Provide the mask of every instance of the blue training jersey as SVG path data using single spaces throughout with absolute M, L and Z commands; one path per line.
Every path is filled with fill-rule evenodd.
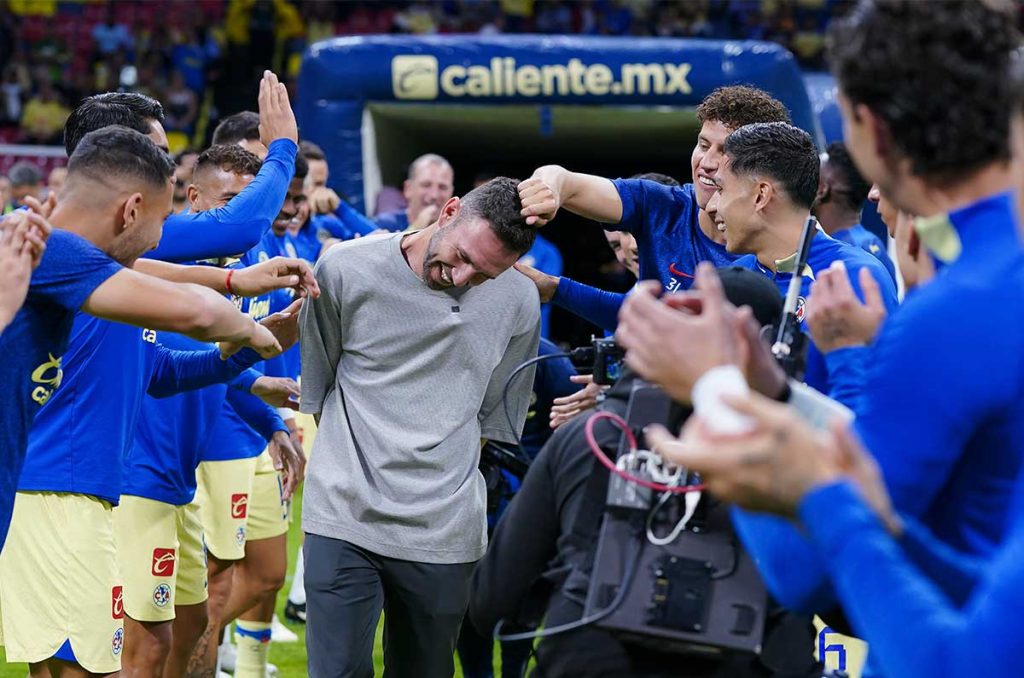
M 875 235 L 859 223 L 849 228 L 832 233 L 831 237 L 864 250 L 876 258 L 881 262 L 895 282 L 896 276 L 895 266 L 888 254 L 887 246 Z
M 846 268 L 851 285 L 858 297 L 863 301 L 863 293 L 860 288 L 859 273 L 861 268 L 868 268 L 878 283 L 883 300 L 890 313 L 897 307 L 898 301 L 894 282 L 876 259 L 863 251 L 831 238 L 819 229 L 812 240 L 807 263 L 801 283 L 801 295 L 798 302 L 797 316 L 801 319 L 803 330 L 807 332 L 806 324 L 803 320 L 805 302 L 816 273 L 826 270 L 836 261 L 842 261 Z M 773 280 L 785 298 L 795 265 L 795 255 L 776 262 L 776 273 L 759 263 L 756 255 L 750 254 L 736 260 L 735 265 L 759 272 Z M 824 357 L 813 343 L 809 341 L 806 370 L 804 382 L 825 394 L 831 393 L 832 387 L 828 366 Z
M 248 424 L 246 414 L 241 404 L 227 398 L 224 403 L 214 426 L 203 446 L 200 456 L 200 461 L 224 461 L 258 456 L 266 446 L 267 438 Z M 239 262 L 241 266 L 251 265 L 288 252 L 289 247 L 295 248 L 287 235 L 279 236 L 269 230 L 256 246 L 245 253 Z M 279 309 L 274 309 L 274 292 L 247 299 L 235 297 L 234 301 L 241 311 L 258 322 Z M 275 412 L 272 424 L 279 430 L 288 430 Z M 261 362 L 253 367 L 262 373 L 266 371 L 266 362 Z
M 146 253 L 144 257 L 176 262 L 184 262 L 234 256 L 255 246 L 269 229 L 280 211 L 293 175 L 297 146 L 289 139 L 278 139 L 270 143 L 267 154 L 257 175 L 242 191 L 223 207 L 196 213 L 191 212 L 170 215 L 165 221 L 161 241 L 156 249 Z
M 864 396 L 854 427 L 880 467 L 896 510 L 919 519 L 937 538 L 962 553 L 988 556 L 998 547 L 1006 533 L 1011 494 L 1024 457 L 1024 301 L 1024 264 L 1013 194 L 1005 193 L 984 199 L 948 215 L 962 242 L 962 255 L 933 280 L 915 291 L 885 323 L 872 348 Z M 834 601 L 828 581 L 828 554 L 821 553 L 787 521 L 737 512 L 736 527 L 755 558 L 773 595 L 789 608 L 828 609 Z
M 709 260 L 716 268 L 732 264 L 739 257 L 726 251 L 725 246 L 717 243 L 703 233 L 699 225 L 699 212 L 692 184 L 672 187 L 648 180 L 630 179 L 617 179 L 612 182 L 618 191 L 623 209 L 618 229 L 633 234 L 637 241 L 639 254 L 639 279 L 660 281 L 666 292 L 674 292 L 688 289 L 692 286 L 698 262 Z
M 0 548 L 5 540 L 11 516 L 15 492 L 25 458 L 30 428 L 39 408 L 51 398 L 61 384 L 66 351 L 75 313 L 101 284 L 121 270 L 121 266 L 88 241 L 67 231 L 54 229 L 41 262 L 32 275 L 26 301 L 0 337 L 0 383 L 3 387 L 0 391 L 0 465 Z
M 225 361 L 216 348 L 199 351 L 173 351 L 160 344 L 155 331 L 100 319 L 80 313 L 75 316 L 65 361 L 62 387 L 40 409 L 30 435 L 25 465 L 18 484 L 18 491 L 43 491 L 77 493 L 99 497 L 114 504 L 118 503 L 122 487 L 122 465 L 133 441 L 143 398 L 147 392 L 158 397 L 230 380 L 261 359 L 252 349 L 244 349 Z

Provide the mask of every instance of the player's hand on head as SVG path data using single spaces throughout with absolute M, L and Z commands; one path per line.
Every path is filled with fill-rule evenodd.
M 561 204 L 561 199 L 556 188 L 541 178 L 535 175 L 519 184 L 518 189 L 522 206 L 521 215 L 525 217 L 527 225 L 542 227 L 554 219 Z
M 306 460 L 301 448 L 297 448 L 289 432 L 281 431 L 276 431 L 268 443 L 268 452 L 276 470 L 282 474 L 282 500 L 287 501 L 292 497 L 304 478 Z
M 273 407 L 298 410 L 298 403 L 301 393 L 298 383 L 292 378 L 263 376 L 256 379 L 251 388 L 251 393 Z
M 298 297 L 302 297 L 308 294 L 315 298 L 319 296 L 320 290 L 312 270 L 308 263 L 299 259 L 280 257 L 275 257 L 266 261 L 236 270 L 232 276 L 231 288 L 233 293 L 239 296 L 248 297 L 258 296 L 277 289 L 292 288 Z
M 529 278 L 537 287 L 541 303 L 547 303 L 552 300 L 559 284 L 560 278 L 545 273 L 527 264 L 519 263 L 514 264 L 515 269 Z
M 615 335 L 616 342 L 627 350 L 625 362 L 642 377 L 660 386 L 679 402 L 689 402 L 694 383 L 711 368 L 724 365 L 739 365 L 741 356 L 733 314 L 735 310 L 726 302 L 720 279 L 713 267 L 705 262 L 698 269 L 694 291 L 659 299 L 660 284 L 649 281 L 642 282 L 627 298 L 620 312 L 618 328 Z
M 269 148 L 271 142 L 277 139 L 286 138 L 297 144 L 298 140 L 297 122 L 291 107 L 286 86 L 280 82 L 275 74 L 269 70 L 264 72 L 264 76 L 260 82 L 258 99 L 259 113 L 259 129 L 262 143 Z
M 878 284 L 867 267 L 860 269 L 859 279 L 865 300 L 862 304 L 850 283 L 848 271 L 842 261 L 836 261 L 826 270 L 819 273 L 811 288 L 807 303 L 807 321 L 811 336 L 819 350 L 824 353 L 843 348 L 867 345 L 872 342 L 887 314 Z

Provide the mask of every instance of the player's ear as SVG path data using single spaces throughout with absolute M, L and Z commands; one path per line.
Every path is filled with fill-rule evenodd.
M 198 199 L 199 194 L 199 190 L 195 184 L 189 184 L 186 190 L 186 197 L 193 209 L 195 209 L 195 205 Z
M 755 187 L 754 198 L 754 207 L 755 211 L 761 211 L 765 209 L 775 194 L 775 189 L 774 185 L 766 181 L 759 181 Z
M 136 192 L 130 195 L 126 200 L 122 209 L 123 225 L 122 230 L 127 230 L 134 227 L 141 215 L 143 197 L 141 193 Z

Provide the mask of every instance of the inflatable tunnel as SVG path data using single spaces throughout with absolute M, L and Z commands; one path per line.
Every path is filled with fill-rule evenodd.
M 750 84 L 767 90 L 788 106 L 795 124 L 811 132 L 820 145 L 823 136 L 798 67 L 789 52 L 775 44 L 760 42 L 560 36 L 472 36 L 393 36 L 341 37 L 314 44 L 304 56 L 299 80 L 298 113 L 302 136 L 322 146 L 330 162 L 330 185 L 348 197 L 356 207 L 371 214 L 381 185 L 401 186 L 409 162 L 422 153 L 433 152 L 446 156 L 455 167 L 456 193 L 465 192 L 477 175 L 502 174 L 524 178 L 537 166 L 550 163 L 611 177 L 650 171 L 667 173 L 686 183 L 690 176 L 689 160 L 699 126 L 693 109 L 713 89 L 728 84 Z

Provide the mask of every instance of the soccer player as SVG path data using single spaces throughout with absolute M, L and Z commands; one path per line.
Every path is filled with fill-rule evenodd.
M 407 178 L 403 184 L 403 192 L 407 205 L 406 209 L 378 215 L 374 220 L 379 228 L 393 232 L 424 229 L 438 218 L 440 208 L 452 197 L 454 189 L 453 178 L 453 170 L 449 162 L 440 155 L 430 153 L 418 157 L 410 164 Z
M 863 249 L 880 261 L 895 281 L 896 275 L 893 261 L 888 257 L 886 245 L 860 223 L 863 202 L 868 198 L 871 186 L 858 171 L 843 142 L 834 142 L 827 147 L 826 153 L 821 156 L 820 179 L 813 212 L 825 232 L 833 238 Z
M 8 661 L 27 661 L 37 673 L 47 668 L 56 676 L 72 663 L 98 674 L 117 671 L 123 642 L 119 588 L 110 515 L 111 501 L 116 502 L 125 437 L 135 422 L 132 412 L 112 414 L 109 419 L 89 417 L 88 410 L 122 398 L 121 388 L 140 390 L 145 386 L 138 378 L 140 346 L 153 346 L 157 330 L 184 332 L 197 339 L 247 343 L 260 351 L 254 359 L 281 351 L 273 333 L 241 314 L 223 297 L 205 288 L 172 284 L 121 267 L 156 245 L 171 202 L 173 163 L 149 139 L 132 130 L 112 126 L 86 135 L 70 159 L 68 180 L 50 219 L 56 227 L 43 260 L 34 277 L 28 302 L 0 339 L 5 383 L 15 385 L 3 410 L 8 419 L 2 429 L 14 463 L 4 479 L 19 489 L 9 540 L 0 561 L 0 619 Z M 127 354 L 94 355 L 68 343 L 75 309 L 133 325 Z M 218 354 L 232 351 L 227 346 L 200 359 L 203 368 L 174 372 L 165 359 L 165 387 L 184 384 L 204 372 L 240 371 L 239 361 L 252 359 L 241 355 L 224 363 Z M 99 333 L 120 332 L 123 324 L 93 324 Z M 29 429 L 35 416 L 27 465 L 20 469 Z M 99 372 L 81 381 L 75 376 L 88 369 Z M 66 575 L 69 571 L 79 572 L 73 588 Z M 61 407 L 64 401 L 79 408 Z
M 945 215 L 961 239 L 961 254 L 930 282 L 920 287 L 886 320 L 869 352 L 869 371 L 854 426 L 866 448 L 875 456 L 895 511 L 916 519 L 951 550 L 986 561 L 1005 540 L 1014 482 L 1024 456 L 1024 373 L 1021 368 L 1024 267 L 1016 205 L 1019 177 L 1011 154 L 1015 116 L 1019 116 L 1019 82 L 1011 78 L 1012 52 L 1021 42 L 1009 12 L 982 2 L 916 3 L 863 1 L 846 19 L 830 27 L 830 60 L 836 72 L 845 135 L 857 166 L 900 211 L 930 217 Z M 979 637 L 950 633 L 967 627 L 963 616 L 952 622 L 938 602 L 903 574 L 890 578 L 889 555 L 864 544 L 878 535 L 857 519 L 861 499 L 842 482 L 817 486 L 800 504 L 801 530 L 769 516 L 741 532 L 774 596 L 789 607 L 827 612 L 839 600 L 890 676 L 934 672 L 1004 674 L 1006 655 L 979 649 L 979 638 L 994 629 L 1009 628 L 1001 615 L 975 627 Z M 727 369 L 730 333 L 704 315 L 689 317 L 677 313 L 657 325 L 675 341 L 693 348 L 686 365 L 661 366 L 661 375 L 681 384 L 717 365 Z M 864 576 L 863 559 L 886 568 L 884 581 Z M 892 609 L 925 610 L 912 625 L 892 616 Z M 965 600 L 972 580 L 958 575 L 957 606 Z M 776 456 L 745 452 L 745 460 L 763 460 L 782 471 Z M 1000 563 L 991 580 L 1017 586 Z M 651 354 L 665 349 L 660 341 L 645 342 Z M 1019 643 L 1007 644 L 1011 663 Z M 780 391 L 764 388 L 763 394 L 778 398 Z M 999 589 L 987 588 L 976 593 L 998 595 Z M 719 369 L 714 378 L 733 379 Z M 975 309 L 965 321 L 963 308 Z
M 819 160 L 812 140 L 807 133 L 785 122 L 744 125 L 725 139 L 723 158 L 714 179 L 716 190 L 706 208 L 724 235 L 728 252 L 748 255 L 737 260 L 735 264 L 765 274 L 774 281 L 784 295 L 794 274 L 802 277 L 802 290 L 797 309 L 798 318 L 803 319 L 803 305 L 814 277 L 838 262 L 842 263 L 859 297 L 867 293 L 880 298 L 890 312 L 897 304 L 895 284 L 878 260 L 858 248 L 849 247 L 818 230 L 812 239 L 806 269 L 797 273 L 794 269 L 797 246 L 818 189 Z M 850 355 L 842 352 L 829 352 L 829 364 L 812 342 L 807 355 L 805 382 L 827 395 L 831 389 L 830 371 L 857 369 L 843 363 Z M 856 397 L 860 385 L 845 380 L 843 399 Z
M 535 230 L 525 226 L 515 180 L 499 177 L 459 198 L 447 200 L 437 221 L 424 231 L 360 239 L 335 246 L 316 265 L 323 295 L 302 313 L 302 411 L 320 418 L 304 500 L 308 670 L 311 677 L 371 674 L 374 630 L 385 606 L 386 663 L 397 675 L 452 676 L 454 646 L 467 603 L 469 576 L 486 545 L 485 487 L 477 468 L 481 437 L 515 443 L 528 407 L 533 370 L 527 367 L 508 393 L 511 428 L 501 401 L 505 379 L 517 366 L 538 354 L 539 306 L 534 285 L 510 267 L 531 245 Z
M 267 231 L 268 223 L 251 215 L 261 212 L 255 203 L 270 202 L 274 214 L 281 201 L 292 171 L 297 150 L 297 125 L 284 86 L 268 70 L 260 84 L 257 135 L 262 128 L 262 146 L 266 160 L 257 178 L 233 205 L 197 214 L 172 214 L 165 220 L 160 246 L 147 253 L 138 266 L 144 273 L 159 274 L 148 267 L 148 258 L 176 262 L 185 262 L 236 255 L 254 246 Z M 65 123 L 65 146 L 70 156 L 79 141 L 86 133 L 110 124 L 124 125 L 148 135 L 159 148 L 167 149 L 166 134 L 162 126 L 163 110 L 159 103 L 141 93 L 103 93 L 85 99 L 75 110 Z
M 337 242 L 371 234 L 381 229 L 371 220 L 360 213 L 328 187 L 329 169 L 326 156 L 320 146 L 304 140 L 300 145 L 300 151 L 310 165 L 305 190 L 309 201 L 311 220 L 294 234 L 300 257 L 314 262 L 322 250 Z M 314 258 L 309 260 L 307 253 Z
M 164 398 L 144 397 L 132 452 L 126 457 L 121 505 L 114 511 L 119 560 L 124 575 L 125 647 L 123 662 L 125 671 L 138 676 L 165 670 L 165 675 L 182 675 L 195 644 L 207 626 L 207 565 L 202 526 L 194 500 L 198 462 L 225 402 L 275 448 L 273 455 L 297 458 L 287 427 L 272 409 L 255 401 L 247 391 L 272 399 L 275 406 L 286 406 L 288 395 L 298 396 L 295 381 L 268 377 L 249 369 L 232 382 L 232 388 L 216 385 Z M 187 193 L 193 212 L 222 208 L 243 190 L 260 170 L 260 160 L 237 145 L 212 146 L 199 156 Z M 164 335 L 161 342 L 180 350 L 201 350 L 210 348 L 180 335 Z M 285 467 L 292 473 L 293 463 Z
M 209 557 L 209 616 L 207 625 L 189 661 L 190 672 L 213 671 L 217 663 L 217 649 L 221 631 L 229 622 L 279 590 L 286 574 L 286 511 L 283 503 L 294 488 L 283 491 L 275 465 L 266 451 L 266 437 L 248 425 L 230 403 L 226 403 L 203 449 L 197 473 L 198 485 L 195 500 L 204 529 Z M 298 213 L 307 169 L 303 158 L 297 155 L 294 175 L 269 231 L 256 247 L 241 256 L 242 264 L 256 264 L 292 247 L 287 229 Z M 239 622 L 241 651 L 241 671 L 265 669 L 270 630 L 269 617 L 265 623 L 259 618 Z M 232 179 L 230 168 L 220 168 L 220 181 L 245 182 L 244 156 L 259 162 L 239 145 L 218 145 L 206 152 L 239 159 Z M 263 295 L 243 301 L 242 309 L 255 319 L 267 316 L 276 307 L 286 306 L 292 301 L 279 293 Z M 218 183 L 207 173 L 196 175 L 197 184 L 189 192 L 196 197 L 216 194 Z M 297 376 L 297 366 L 277 371 L 274 376 Z M 295 431 L 294 415 L 289 414 L 284 430 Z M 272 602 L 268 614 L 274 615 Z M 298 357 L 292 350 L 291 361 Z

